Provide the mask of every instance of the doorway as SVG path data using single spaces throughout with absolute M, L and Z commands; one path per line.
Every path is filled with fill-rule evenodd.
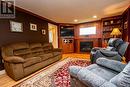
M 49 36 L 49 43 L 53 43 L 52 44 L 54 48 L 58 48 L 58 32 L 57 34 L 58 30 L 58 29 L 56 25 L 48 23 Z

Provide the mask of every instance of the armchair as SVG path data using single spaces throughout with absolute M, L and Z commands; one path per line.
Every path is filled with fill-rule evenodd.
M 119 61 L 111 60 L 104 58 L 100 58 L 96 60 L 96 64 L 92 64 L 92 65 L 86 67 L 72 66 L 69 67 L 69 71 L 71 79 L 70 78 L 71 82 L 71 87 L 130 87 L 130 62 L 127 64 L 123 64 Z
M 91 51 L 91 62 L 94 63 L 95 63 L 97 58 L 102 57 L 104 57 L 109 59 L 118 60 L 116 61 L 121 61 L 123 56 L 124 56 L 125 52 L 127 49 L 129 43 L 128 42 L 124 42 L 122 39 L 116 38 L 111 38 L 108 43 L 108 47 L 104 49 L 102 48 L 100 48 L 96 49 L 98 48 L 93 48 Z

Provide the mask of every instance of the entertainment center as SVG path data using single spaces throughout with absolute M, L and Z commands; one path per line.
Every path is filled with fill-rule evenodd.
M 75 25 L 73 24 L 60 24 L 59 27 L 59 47 L 63 49 L 63 53 L 83 53 L 90 52 L 94 45 L 95 46 L 97 47 L 97 46 L 101 47 L 101 39 L 102 35 L 101 30 L 100 21 L 94 21 L 96 22 L 92 22 Z
M 63 53 L 73 53 L 74 51 L 74 25 L 60 25 L 59 28 L 59 47 L 63 49 Z

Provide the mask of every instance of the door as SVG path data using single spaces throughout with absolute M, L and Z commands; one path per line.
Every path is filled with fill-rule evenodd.
M 58 48 L 58 32 L 57 34 L 58 31 L 57 26 L 52 24 L 48 23 L 49 33 L 49 43 L 53 43 L 52 44 L 54 48 Z

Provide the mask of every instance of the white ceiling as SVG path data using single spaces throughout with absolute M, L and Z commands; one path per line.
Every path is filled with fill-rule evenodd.
M 16 2 L 16 6 L 20 7 L 24 9 L 32 12 L 38 15 L 42 16 L 46 18 L 54 21 L 58 23 L 76 23 L 72 20 L 77 19 L 79 23 L 91 21 L 97 20 L 102 18 L 105 17 L 111 16 L 115 15 L 120 14 L 130 5 L 130 0 L 15 0 Z M 91 17 L 93 16 L 93 15 L 97 15 L 98 18 L 95 19 Z

